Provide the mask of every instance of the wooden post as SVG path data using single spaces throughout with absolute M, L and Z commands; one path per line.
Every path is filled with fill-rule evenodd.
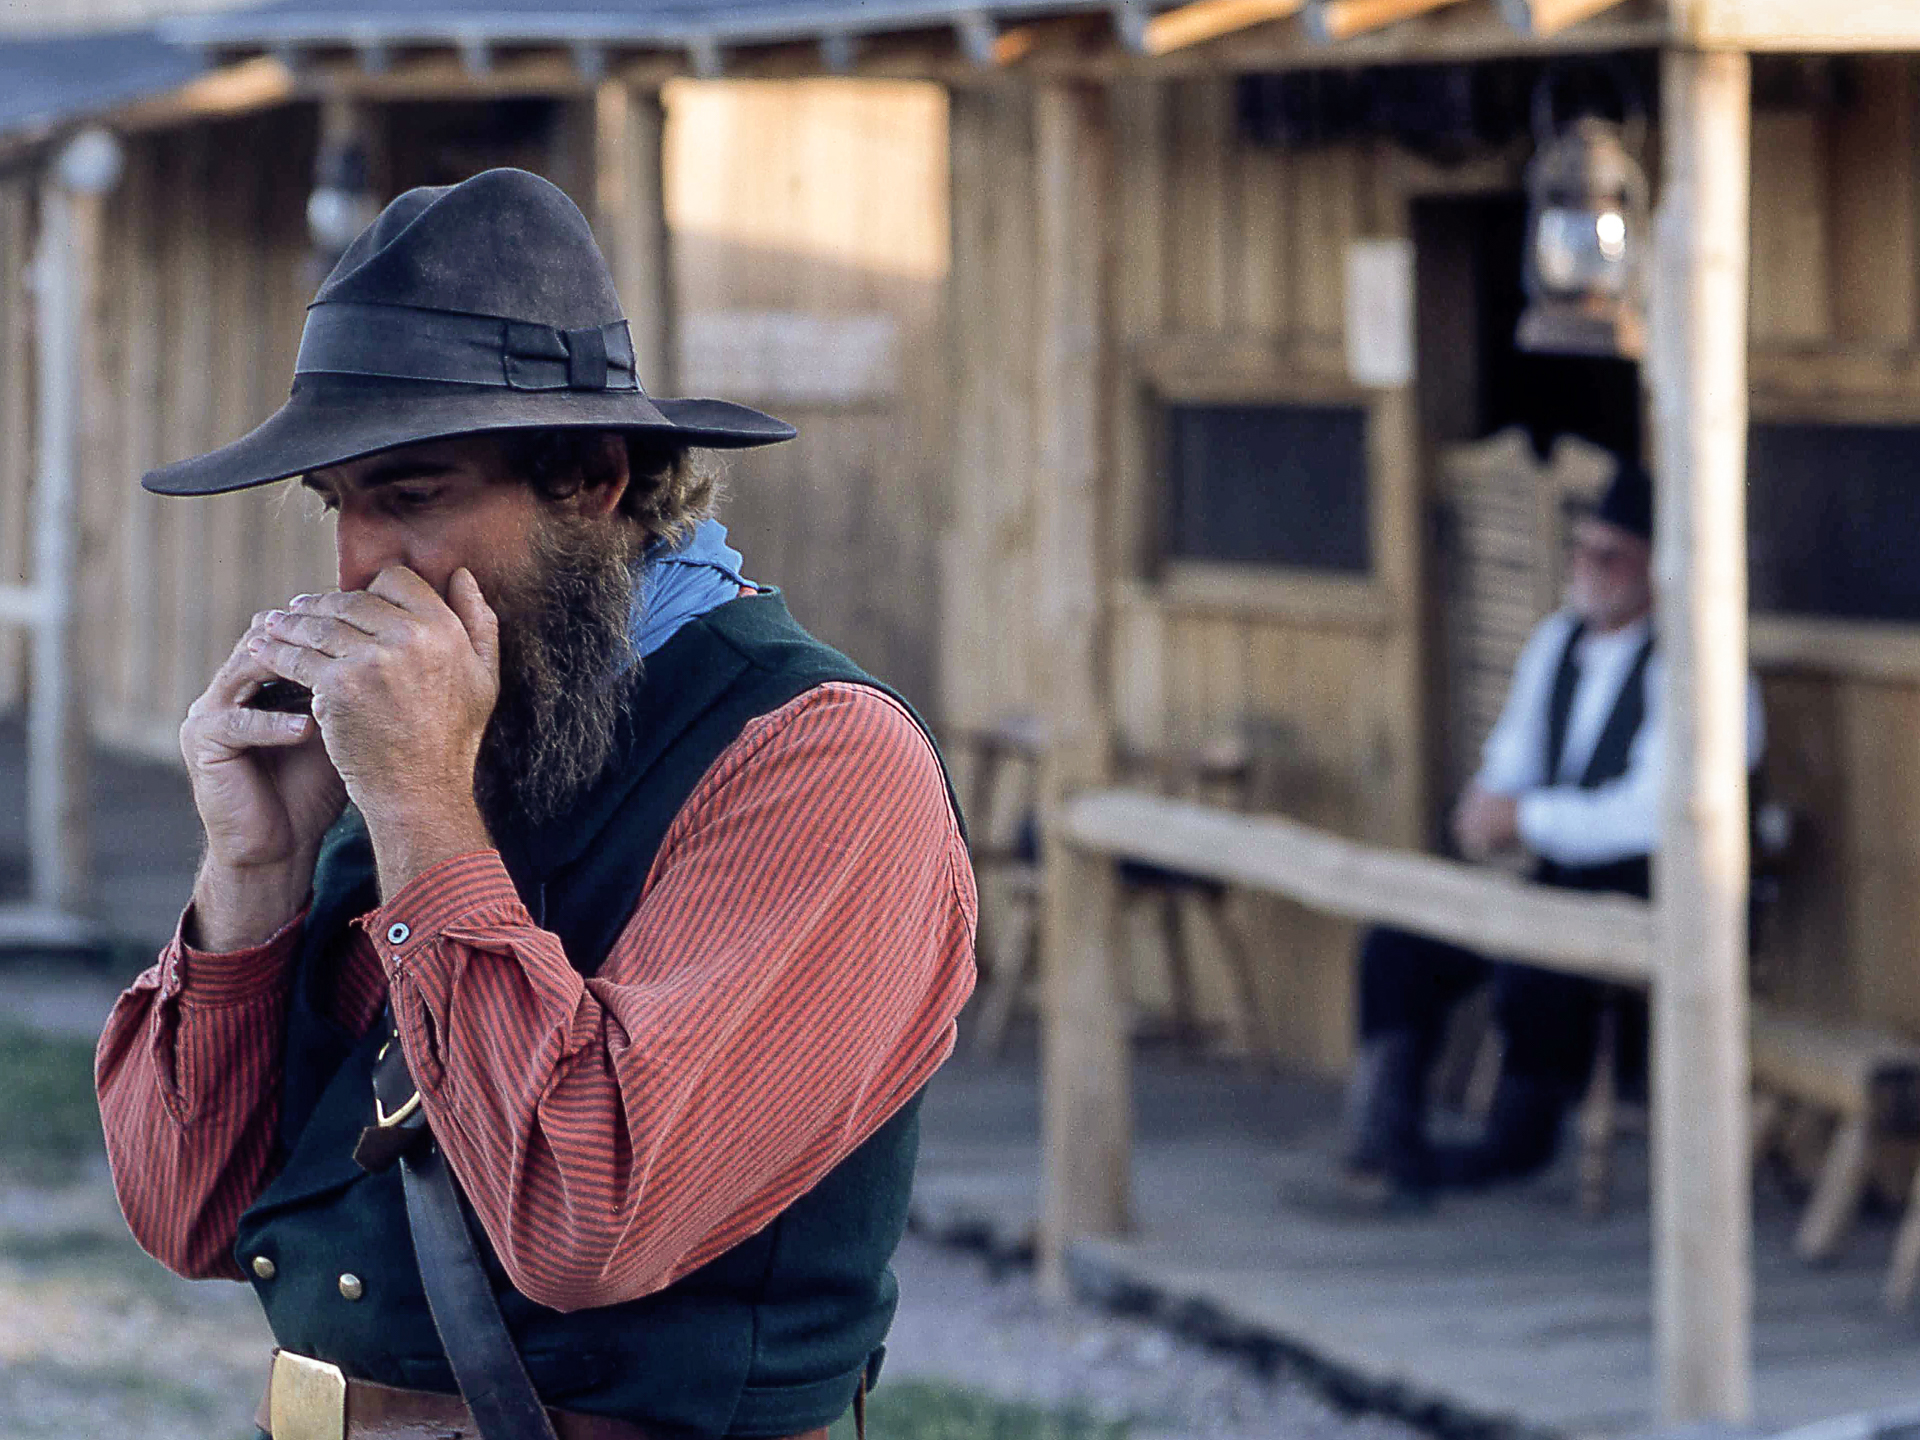
M 1034 93 L 1035 337 L 1035 497 L 1038 558 L 1035 631 L 1040 648 L 1038 677 L 1047 741 L 1039 784 L 1045 835 L 1041 929 L 1043 978 L 1041 1280 L 1049 1295 L 1065 1294 L 1065 1247 L 1078 1235 L 1119 1233 L 1128 1223 L 1131 1125 L 1127 1031 L 1115 941 L 1115 880 L 1111 861 L 1071 848 L 1061 828 L 1061 804 L 1071 793 L 1103 783 L 1110 775 L 1109 588 L 1104 500 L 1109 485 L 1105 449 L 1108 239 L 1112 220 L 1112 169 L 1107 94 L 1098 86 L 1062 81 L 1041 83 Z
M 649 395 L 677 395 L 677 324 L 664 188 L 664 109 L 659 91 L 608 79 L 596 91 L 595 195 L 599 238 L 605 250 L 631 327 L 638 376 Z
M 35 262 L 38 461 L 35 486 L 34 582 L 37 616 L 32 647 L 28 747 L 28 807 L 32 905 L 49 916 L 83 917 L 90 908 L 88 725 L 81 634 L 80 477 L 77 472 L 82 424 L 82 388 L 102 242 L 104 201 L 121 168 L 118 142 L 98 130 L 81 133 L 59 153 L 42 185 L 40 246 Z
M 1655 1343 L 1660 1411 L 1667 1422 L 1747 1420 L 1751 1403 L 1751 1233 L 1748 1118 L 1747 889 L 1747 591 L 1745 561 L 1750 72 L 1745 54 L 1669 50 L 1662 56 L 1663 118 L 1667 177 L 1657 225 L 1653 373 L 1659 460 L 1657 571 L 1660 635 L 1666 670 L 1666 751 L 1661 840 L 1656 863 L 1654 1194 Z

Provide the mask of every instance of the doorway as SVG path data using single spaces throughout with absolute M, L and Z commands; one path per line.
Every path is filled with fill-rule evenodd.
M 1437 853 L 1451 853 L 1446 820 L 1454 800 L 1477 770 L 1480 747 L 1498 714 L 1512 667 L 1532 627 L 1558 603 L 1568 504 L 1594 492 L 1612 469 L 1608 451 L 1643 461 L 1643 401 L 1638 365 L 1620 359 L 1529 354 L 1513 342 L 1524 305 L 1525 196 L 1515 192 L 1420 199 L 1411 207 L 1417 271 L 1418 404 L 1429 554 L 1427 607 L 1428 773 L 1435 778 L 1428 839 Z

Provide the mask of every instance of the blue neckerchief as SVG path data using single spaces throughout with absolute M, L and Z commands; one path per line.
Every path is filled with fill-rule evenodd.
M 678 545 L 651 550 L 643 559 L 629 628 L 636 652 L 643 657 L 658 649 L 685 623 L 737 597 L 742 587 L 752 585 L 741 573 L 744 557 L 726 543 L 726 528 L 716 520 L 707 519 Z

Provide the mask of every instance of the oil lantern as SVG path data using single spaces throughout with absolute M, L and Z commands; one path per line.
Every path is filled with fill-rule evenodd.
M 1644 351 L 1643 270 L 1650 234 L 1647 180 L 1633 152 L 1644 125 L 1632 103 L 1625 125 L 1588 112 L 1565 125 L 1556 124 L 1544 83 L 1534 105 L 1538 149 L 1525 174 L 1530 207 L 1524 273 L 1528 304 L 1518 326 L 1517 343 L 1521 350 L 1638 359 Z

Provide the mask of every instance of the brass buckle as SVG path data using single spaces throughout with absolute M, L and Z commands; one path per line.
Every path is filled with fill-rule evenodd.
M 384 1110 L 376 1086 L 375 1095 L 376 1123 L 378 1128 L 391 1128 L 403 1123 L 419 1108 L 421 1102 L 418 1090 L 396 1111 L 390 1115 Z M 378 1066 L 398 1037 L 396 1033 L 383 1043 L 376 1055 L 374 1065 Z
M 375 1097 L 376 1120 L 378 1128 L 391 1128 L 402 1123 L 418 1109 L 421 1103 L 420 1096 L 417 1090 L 400 1108 L 391 1114 L 386 1113 L 377 1093 Z
M 274 1440 L 346 1440 L 347 1378 L 338 1366 L 280 1349 L 274 1355 L 269 1394 L 270 1432 Z

